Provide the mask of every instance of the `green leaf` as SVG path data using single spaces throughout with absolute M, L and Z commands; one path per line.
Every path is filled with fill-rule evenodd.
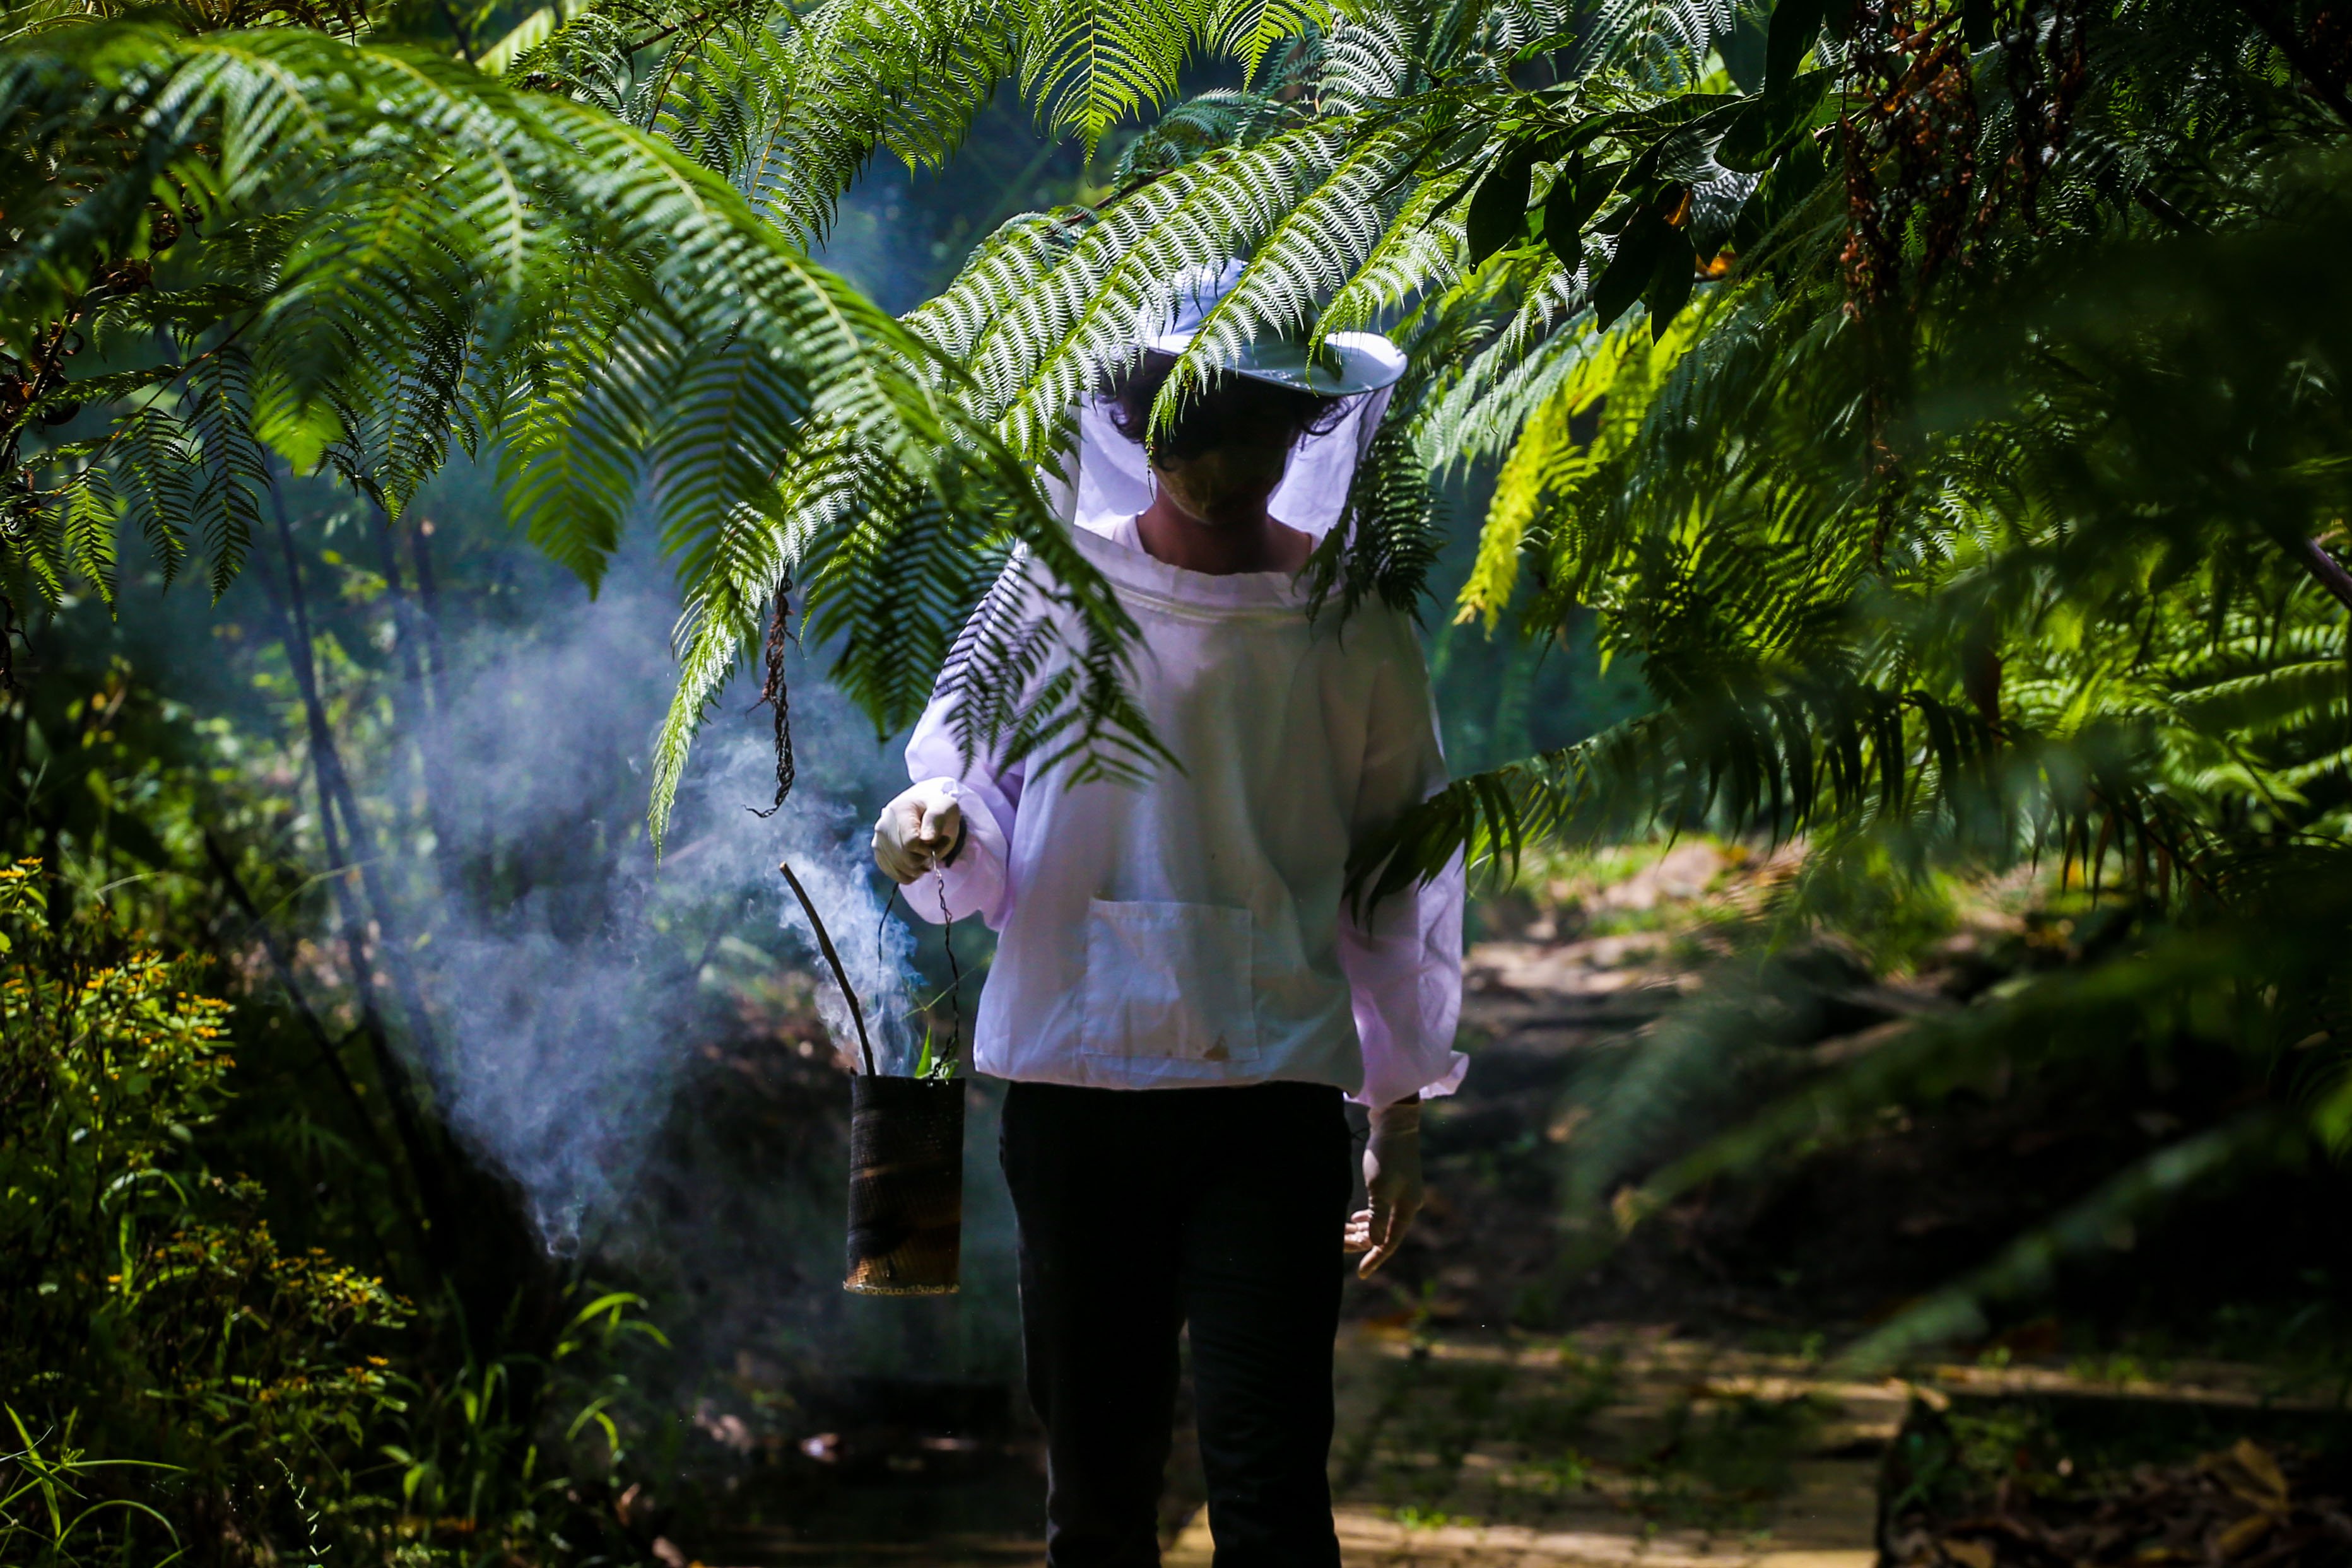
M 1748 173 L 1769 168 L 1777 151 L 1810 119 L 1836 74 L 1822 68 L 1774 86 L 1738 116 L 1715 150 L 1715 159 L 1726 168 Z
M 1663 141 L 1667 132 L 1692 126 L 1705 130 L 1712 124 L 1727 125 L 1752 100 L 1740 93 L 1688 92 L 1638 110 L 1616 110 L 1591 116 L 1566 132 L 1548 140 L 1548 156 L 1562 157 L 1605 137 L 1630 142 L 1647 139 L 1654 144 Z
M 1732 248 L 1745 255 L 1817 190 L 1828 176 L 1828 164 L 1821 149 L 1811 137 L 1801 137 L 1780 157 L 1742 209 L 1732 235 Z
M 1766 90 L 1768 95 L 1792 79 L 1821 32 L 1829 8 L 1824 0 L 1780 0 L 1772 10 L 1766 47 Z
M 1511 146 L 1487 173 L 1470 200 L 1465 223 L 1470 262 L 1474 267 L 1522 235 L 1539 143 L 1532 140 Z
M 1563 266 L 1572 270 L 1582 262 L 1582 231 L 1615 187 L 1626 166 L 1623 161 L 1588 166 L 1581 151 L 1573 156 L 1554 183 L 1545 204 L 1543 221 L 1544 239 Z
M 1333 7 L 1323 0 L 1219 0 L 1203 28 L 1210 50 L 1242 61 L 1245 80 L 1254 81 L 1267 52 L 1278 42 L 1330 21 Z
M 1023 90 L 1037 102 L 1041 118 L 1055 131 L 1080 136 L 1090 152 L 1117 121 L 1131 112 L 1163 103 L 1177 91 L 1179 71 L 1218 18 L 1205 0 L 1157 0 L 1143 5 L 1129 0 L 1019 0 L 1022 20 L 1020 75 Z M 1238 22 L 1220 30 L 1244 41 L 1244 53 L 1255 46 L 1255 28 Z
M 1661 246 L 1656 265 L 1643 296 L 1650 316 L 1653 341 L 1662 338 L 1690 296 L 1695 286 L 1696 256 L 1685 231 L 1669 227 L 1668 237 Z
M 1617 250 L 1593 287 L 1592 302 L 1597 328 L 1605 330 L 1649 288 L 1662 255 L 1679 240 L 1685 252 L 1688 246 L 1659 210 L 1657 200 L 1642 203 L 1633 213 L 1618 240 Z

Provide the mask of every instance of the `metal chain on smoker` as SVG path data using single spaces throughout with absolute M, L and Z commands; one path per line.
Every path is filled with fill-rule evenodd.
M 935 862 L 933 868 L 933 877 L 940 902 L 943 946 L 950 972 L 951 981 L 949 995 L 950 1009 L 950 1060 L 960 1060 L 961 1019 L 961 970 L 953 950 L 952 936 L 953 917 L 950 912 L 945 888 L 943 873 Z
M 961 967 L 953 949 L 952 936 L 953 920 L 947 900 L 943 875 L 935 862 L 933 868 L 933 876 L 940 901 L 943 947 L 950 972 L 951 981 L 948 992 L 950 1012 L 950 1037 L 949 1044 L 954 1054 L 952 1059 L 960 1061 L 961 1025 Z M 882 939 L 893 901 L 898 894 L 898 886 L 894 883 L 886 894 L 877 928 L 877 967 L 886 964 L 887 958 L 882 947 Z

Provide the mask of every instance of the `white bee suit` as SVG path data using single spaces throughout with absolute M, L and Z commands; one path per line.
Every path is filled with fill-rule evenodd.
M 977 1014 L 975 1067 L 1003 1078 L 1125 1089 L 1295 1081 L 1333 1084 L 1370 1105 L 1452 1092 L 1468 1064 L 1452 1047 L 1460 1004 L 1464 878 L 1460 860 L 1433 881 L 1385 900 L 1361 925 L 1344 908 L 1344 868 L 1350 848 L 1444 783 L 1425 663 L 1410 620 L 1377 604 L 1311 625 L 1303 588 L 1284 573 L 1204 575 L 1164 564 L 1140 549 L 1131 516 L 1072 533 L 1139 628 L 1135 694 L 1157 737 L 1182 767 L 1158 766 L 1142 784 L 1070 780 L 1075 766 L 965 765 L 952 724 L 953 695 L 935 696 L 907 747 L 910 778 L 958 781 L 967 833 L 953 864 L 908 888 L 908 904 L 929 918 L 977 913 L 1002 936 Z M 1049 614 L 1023 574 L 1042 570 L 1024 559 L 1000 583 L 988 613 Z
M 1286 573 L 1203 575 L 1160 562 L 1142 549 L 1134 523 L 1154 494 L 1146 454 L 1090 399 L 1078 407 L 1072 444 L 1045 480 L 1078 547 L 1112 586 L 1139 629 L 1134 694 L 1155 736 L 1175 759 L 1135 782 L 1075 781 L 1076 758 L 1041 768 L 962 758 L 945 678 L 907 747 L 910 778 L 956 781 L 966 832 L 953 862 L 908 889 L 909 904 L 928 918 L 979 913 L 1001 937 L 977 1013 L 975 1066 L 1003 1078 L 1117 1089 L 1299 1081 L 1335 1085 L 1373 1106 L 1453 1091 L 1468 1063 L 1452 1047 L 1460 1005 L 1464 877 L 1460 860 L 1432 882 L 1388 898 L 1360 925 L 1343 906 L 1349 851 L 1446 780 L 1424 661 L 1411 621 L 1378 604 L 1310 624 L 1304 589 Z M 1240 374 L 1349 401 L 1333 429 L 1300 437 L 1267 507 L 1274 518 L 1318 538 L 1340 523 L 1351 482 L 1406 364 L 1398 346 L 1374 333 L 1332 333 L 1314 355 L 1294 341 L 1257 340 L 1232 368 Z M 1238 262 L 1175 279 L 1164 320 L 1138 321 L 1143 348 L 1181 354 L 1243 269 Z M 1057 615 L 1026 575 L 1044 570 L 1019 556 L 982 612 L 987 617 Z

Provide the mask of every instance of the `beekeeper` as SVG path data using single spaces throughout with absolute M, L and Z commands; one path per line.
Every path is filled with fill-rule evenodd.
M 1189 1325 L 1201 1449 L 1220 1567 L 1338 1568 L 1326 1468 L 1333 1428 L 1332 1362 L 1345 1246 L 1367 1274 L 1393 1254 L 1421 1201 L 1420 1101 L 1454 1089 L 1466 1062 L 1451 1049 L 1459 1003 L 1463 883 L 1458 868 L 1357 918 L 1342 895 L 1349 851 L 1444 781 L 1425 664 L 1409 618 L 1378 605 L 1310 624 L 1299 572 L 1319 536 L 1340 523 L 1349 480 L 1404 367 L 1398 349 L 1377 334 L 1334 334 L 1312 362 L 1298 344 L 1266 341 L 1147 441 L 1154 397 L 1236 267 L 1188 287 L 1138 361 L 1083 407 L 1055 487 L 1080 548 L 1139 628 L 1134 695 L 1178 767 L 1160 766 L 1142 784 L 1074 780 L 1075 760 L 1035 768 L 961 756 L 947 676 L 908 747 L 911 787 L 886 807 L 873 833 L 876 860 L 928 917 L 978 914 L 1001 935 L 974 1030 L 977 1071 L 1007 1079 L 1000 1154 L 1017 1214 L 1027 1385 L 1049 1436 L 1048 1562 L 1056 1568 L 1157 1563 L 1157 1508 L 1171 1437 L 1180 1331 Z M 1370 1107 L 1365 1210 L 1349 1216 L 1350 1143 L 1342 1096 Z M 1018 559 L 992 601 L 1002 603 L 1037 566 Z

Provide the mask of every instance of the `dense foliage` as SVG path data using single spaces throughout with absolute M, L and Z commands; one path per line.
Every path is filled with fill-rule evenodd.
M 1029 8 L 877 7 L 838 0 L 758 34 L 791 45 L 887 26 L 888 89 L 761 68 L 736 40 L 662 57 L 658 103 L 608 44 L 636 7 L 591 13 L 548 38 L 538 68 L 659 126 L 747 190 L 806 144 L 813 101 L 836 106 L 818 162 L 845 170 L 869 147 L 937 162 L 969 120 L 987 72 L 1052 83 L 1042 114 L 1096 135 L 1046 61 L 1064 37 L 1088 39 L 1118 67 L 1087 83 L 1120 110 L 1160 110 L 1120 152 L 1109 197 L 1006 223 L 908 326 L 971 378 L 942 384 L 1024 460 L 1051 459 L 1069 409 L 1193 266 L 1248 263 L 1170 382 L 1175 399 L 1260 333 L 1389 325 L 1414 361 L 1343 529 L 1316 563 L 1329 611 L 1418 594 L 1445 523 L 1430 476 L 1491 465 L 1496 479 L 1458 615 L 1551 639 L 1591 621 L 1603 652 L 1638 660 L 1655 707 L 1583 742 L 1463 779 L 1368 852 L 1359 871 L 1374 896 L 1467 849 L 1503 868 L 1530 834 L 1586 837 L 1696 821 L 1813 844 L 1780 929 L 1832 927 L 1932 888 L 1935 873 L 2047 862 L 2101 897 L 2103 942 L 1779 1102 L 1730 1139 L 1657 1174 L 1626 1215 L 1701 1173 L 1843 1126 L 1899 1090 L 1971 1081 L 1990 1054 L 2063 1061 L 2189 1037 L 2242 1053 L 2256 1105 L 2152 1155 L 1979 1281 L 1892 1327 L 1880 1350 L 1968 1324 L 1990 1298 L 2043 1278 L 2050 1246 L 2242 1156 L 2345 1140 L 2341 1018 L 2346 572 L 2330 549 L 2344 516 L 2339 281 L 2347 37 L 2324 5 L 2018 3 L 1348 5 L 1272 18 L 1238 49 L 1223 9 L 1134 8 L 1045 26 Z M 1580 1189 L 1596 1196 L 1655 1166 L 1655 1137 L 1763 1040 L 1735 1009 L 1681 1032 L 1609 1097 L 1580 1153 Z M 759 631 L 791 541 L 751 518 L 771 541 L 688 567 L 691 633 L 672 746 Z M 1221 48 L 1241 55 L 1247 85 L 1177 97 L 1179 61 Z M 879 517 L 872 549 L 903 560 L 942 545 Z M 812 554 L 803 575 L 875 555 Z
M 398 1401 L 378 1342 L 404 1323 L 409 1311 L 377 1281 L 316 1253 L 283 1250 L 257 1210 L 264 1195 L 251 1180 L 215 1174 L 191 1151 L 199 1132 L 218 1114 L 230 1062 L 224 1043 L 225 1004 L 189 990 L 193 965 L 171 962 L 87 921 L 51 926 L 37 864 L 0 869 L 0 1295 L 9 1329 L 0 1345 L 0 1383 L 8 1393 L 9 1458 L 0 1462 L 0 1542 L 14 1561 L 36 1561 L 45 1550 L 163 1560 L 185 1546 L 173 1520 L 110 1472 L 76 1462 L 86 1452 L 164 1472 L 176 1514 L 220 1527 L 271 1510 L 252 1491 L 266 1485 L 299 1541 L 299 1492 L 321 1487 L 320 1456 L 344 1465 Z
M 801 554 L 842 564 L 809 577 L 813 624 L 845 628 L 841 677 L 886 714 L 906 702 L 905 647 L 940 652 L 976 582 L 973 549 L 1005 536 L 1060 563 L 1079 609 L 1087 678 L 1070 702 L 1002 717 L 1034 744 L 1083 717 L 1079 739 L 1135 734 L 1116 675 L 1118 612 L 1051 527 L 1022 467 L 940 387 L 954 375 L 932 350 L 806 256 L 747 199 L 677 149 L 676 106 L 654 85 L 646 131 L 530 72 L 510 78 L 415 37 L 400 14 L 284 13 L 273 7 L 115 18 L 105 8 L 35 4 L 0 18 L 0 127 L 15 150 L 0 184 L 0 348 L 7 393 L 0 440 L 11 477 L 0 522 L 7 615 L 56 600 L 68 577 L 110 592 L 121 535 L 136 532 L 168 571 L 200 555 L 216 596 L 239 570 L 287 470 L 325 469 L 394 517 L 459 448 L 498 461 L 509 518 L 593 586 L 638 506 L 695 572 L 779 576 Z M 791 212 L 828 205 L 852 168 L 810 155 L 741 172 L 752 197 Z M 873 549 L 869 513 L 933 540 L 915 554 Z M 722 52 L 742 29 L 703 26 L 672 49 Z

